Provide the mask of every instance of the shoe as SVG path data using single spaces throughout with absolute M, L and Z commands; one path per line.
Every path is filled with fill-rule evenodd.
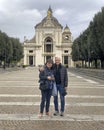
M 60 115 L 59 114 L 58 110 L 57 112 L 56 110 L 53 115 L 56 116 Z
M 50 113 L 48 112 L 45 113 L 47 114 L 45 115 L 50 116 Z
M 45 114 L 49 116 L 49 112 L 45 112 L 47 113 Z
M 64 116 L 64 112 L 62 112 L 61 111 L 60 116 Z
M 48 112 L 46 112 L 46 115 L 51 117 L 52 115 Z
M 43 113 L 40 113 L 38 117 L 41 118 L 43 117 Z

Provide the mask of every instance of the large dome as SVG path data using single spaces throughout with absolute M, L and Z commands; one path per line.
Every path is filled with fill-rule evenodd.
M 37 28 L 49 27 L 62 28 L 62 26 L 58 21 L 52 14 L 52 11 L 50 7 L 49 8 L 47 12 L 47 16 L 39 23 L 34 27 Z

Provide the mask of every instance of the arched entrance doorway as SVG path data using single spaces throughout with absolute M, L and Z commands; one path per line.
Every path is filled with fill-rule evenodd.
M 29 65 L 32 66 L 33 64 L 33 56 L 29 56 Z
M 45 63 L 47 59 L 52 58 L 53 60 L 53 54 L 52 56 L 53 52 L 53 41 L 51 37 L 47 37 L 44 42 L 44 63 Z

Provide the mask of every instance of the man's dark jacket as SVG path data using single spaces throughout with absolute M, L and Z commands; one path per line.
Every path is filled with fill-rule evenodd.
M 60 74 L 61 84 L 63 87 L 67 87 L 68 85 L 68 76 L 66 67 L 64 67 L 61 63 L 60 65 Z M 56 66 L 55 68 L 56 64 L 53 65 L 54 75 L 56 72 Z

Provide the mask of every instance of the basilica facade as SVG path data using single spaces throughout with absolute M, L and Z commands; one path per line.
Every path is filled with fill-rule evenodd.
M 73 63 L 71 55 L 72 48 L 71 50 L 72 44 L 72 38 L 70 30 L 68 26 L 66 24 L 66 28 L 65 26 L 64 30 L 62 26 L 58 21 L 53 15 L 52 8 L 51 10 L 50 6 L 47 12 L 47 16 L 39 23 L 35 26 L 35 34 L 33 38 L 29 40 L 25 39 L 24 40 L 24 45 L 23 43 L 24 51 L 24 65 L 36 66 L 43 65 L 44 65 L 47 59 L 52 58 L 54 61 L 55 57 L 60 57 L 62 62 L 62 64 L 67 65 L 65 66 L 72 67 L 73 65 Z

